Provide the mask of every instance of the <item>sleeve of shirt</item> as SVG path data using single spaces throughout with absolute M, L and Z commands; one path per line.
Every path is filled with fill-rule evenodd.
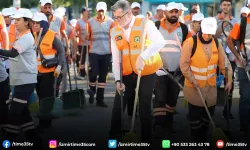
M 146 31 L 148 39 L 152 41 L 152 44 L 143 52 L 142 53 L 140 56 L 145 60 L 149 59 L 150 57 L 154 55 L 158 52 L 159 52 L 161 48 L 165 45 L 165 41 L 163 37 L 155 25 L 154 22 L 150 21 L 148 21 L 146 27 Z
M 111 49 L 113 61 L 112 62 L 112 70 L 115 80 L 115 81 L 120 80 L 120 66 L 119 59 L 120 61 L 119 55 L 119 51 L 114 40 L 111 38 Z
M 227 59 L 228 73 L 228 81 L 231 82 L 232 82 L 232 68 L 230 63 L 227 57 L 226 58 L 226 54 L 221 44 L 222 43 L 219 43 L 218 54 L 219 52 L 219 57 L 218 66 L 223 75 L 225 76 L 225 70 L 226 72 L 225 67 L 225 59 Z
M 233 38 L 234 40 L 238 40 L 240 37 L 240 27 L 238 23 L 235 23 L 235 24 L 232 30 L 231 31 L 229 36 Z
M 185 78 L 191 82 L 192 83 L 195 79 L 193 74 L 192 74 L 190 65 L 191 63 L 191 57 L 193 45 L 193 40 L 192 38 L 188 38 L 184 43 L 182 49 L 180 59 L 180 67 L 181 71 Z
M 61 22 L 60 32 L 61 31 L 66 30 L 66 23 L 63 19 Z
M 28 35 L 23 35 L 26 36 L 19 39 L 14 43 L 13 48 L 15 48 L 18 52 L 20 54 L 24 52 L 29 49 L 29 48 L 31 45 L 32 44 L 31 39 L 26 38 L 27 36 Z M 33 45 L 34 43 L 34 38 L 33 40 Z M 28 41 L 30 42 L 27 42 Z

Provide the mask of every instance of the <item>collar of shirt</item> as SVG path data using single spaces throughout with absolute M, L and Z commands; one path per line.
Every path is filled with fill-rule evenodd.
M 99 19 L 97 15 L 95 18 L 98 22 L 100 22 L 101 23 L 107 20 L 107 18 L 108 17 L 104 16 L 104 19 Z
M 166 30 L 170 33 L 174 31 L 180 26 L 180 22 L 177 22 L 175 26 L 172 30 L 168 29 L 168 28 L 165 24 L 165 20 L 167 19 L 162 19 L 161 22 L 160 26 Z
M 223 16 L 221 15 L 223 14 L 218 14 L 218 19 L 223 20 L 224 20 Z M 229 18 L 231 21 L 233 18 L 233 16 L 230 15 Z
M 18 39 L 19 39 L 24 35 L 30 32 L 30 29 L 28 29 L 22 33 L 18 33 Z
M 131 30 L 132 26 L 133 27 L 135 20 L 135 16 L 132 16 L 132 19 L 130 23 L 129 24 L 127 29 L 123 28 L 122 29 L 123 31 L 130 30 Z

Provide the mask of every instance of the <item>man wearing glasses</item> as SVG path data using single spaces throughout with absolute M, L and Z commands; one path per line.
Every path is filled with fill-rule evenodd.
M 90 90 L 87 91 L 90 96 L 89 101 L 91 105 L 94 101 L 94 96 L 96 92 L 96 100 L 97 101 L 96 105 L 100 107 L 108 107 L 108 105 L 104 103 L 104 92 L 106 80 L 106 78 L 108 71 L 109 66 L 111 62 L 110 38 L 110 29 L 115 26 L 114 21 L 110 18 L 108 16 L 104 16 L 107 10 L 107 4 L 104 2 L 98 2 L 96 6 L 97 14 L 97 16 L 89 19 L 88 26 L 88 30 L 85 36 L 85 40 L 90 40 L 89 61 L 90 65 L 89 80 L 89 84 Z M 97 77 L 98 75 L 97 92 L 96 91 L 96 85 Z
M 152 129 L 152 124 L 151 103 L 154 84 L 155 78 L 155 72 L 162 67 L 162 62 L 159 54 L 159 50 L 163 47 L 165 43 L 164 39 L 151 20 L 146 21 L 145 31 L 144 28 L 144 24 L 147 19 L 140 18 L 136 18 L 133 14 L 129 2 L 124 0 L 118 0 L 111 8 L 118 24 L 118 26 L 114 27 L 111 31 L 111 47 L 113 59 L 113 71 L 116 83 L 116 89 L 117 89 L 112 112 L 111 128 L 110 133 L 110 137 L 121 140 L 121 107 L 120 92 L 124 90 L 123 101 L 124 106 L 123 111 L 127 104 L 132 98 L 135 90 L 138 76 L 138 71 L 142 70 L 141 71 L 141 76 L 139 90 L 139 113 L 141 124 L 141 141 L 144 142 L 151 143 Z M 122 71 L 123 83 L 120 82 L 120 53 L 122 53 Z M 144 40 L 145 40 L 146 49 L 141 53 L 141 45 Z M 142 34 L 144 30 L 146 33 L 146 39 L 142 39 Z M 146 147 L 149 149 L 151 147 Z
M 197 13 L 193 15 L 192 18 L 192 22 L 190 31 L 192 35 L 195 35 L 200 31 L 201 27 L 201 22 L 204 18 L 204 15 L 201 13 Z

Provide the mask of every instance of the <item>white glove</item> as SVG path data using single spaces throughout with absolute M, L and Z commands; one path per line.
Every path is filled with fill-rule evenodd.
M 157 76 L 163 76 L 168 74 L 162 70 L 159 70 L 156 72 Z
M 57 78 L 58 78 L 61 72 L 61 68 L 63 68 L 59 65 L 58 65 L 54 72 L 54 76 Z

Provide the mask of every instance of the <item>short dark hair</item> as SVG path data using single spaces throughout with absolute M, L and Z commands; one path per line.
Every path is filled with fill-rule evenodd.
M 81 11 L 81 13 L 85 12 L 87 10 L 84 6 Z
M 221 0 L 220 3 L 221 4 L 224 2 L 230 2 L 232 5 L 232 0 Z
M 111 5 L 111 11 L 113 11 L 113 12 L 120 8 L 121 10 L 122 8 L 123 12 L 129 11 L 130 9 L 130 3 L 126 0 L 121 0 L 117 1 L 112 7 Z
M 193 9 L 191 9 L 190 12 L 190 14 L 193 14 L 198 13 L 197 10 Z

